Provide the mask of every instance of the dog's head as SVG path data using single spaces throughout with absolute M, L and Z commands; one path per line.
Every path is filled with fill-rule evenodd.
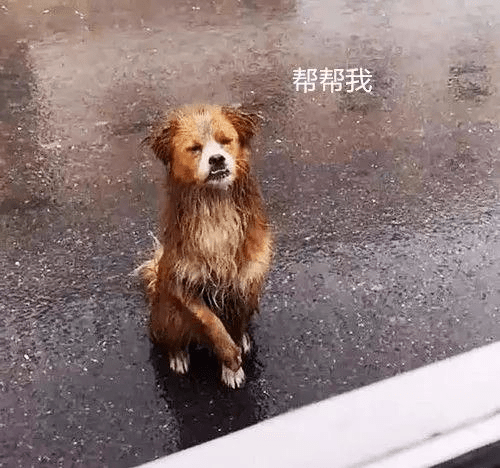
M 146 141 L 152 148 L 158 158 L 166 164 L 172 177 L 177 181 L 187 184 L 208 185 L 218 188 L 227 188 L 239 177 L 248 172 L 249 142 L 257 130 L 256 116 L 242 112 L 236 109 L 229 107 L 206 105 L 184 107 L 172 113 L 152 134 Z

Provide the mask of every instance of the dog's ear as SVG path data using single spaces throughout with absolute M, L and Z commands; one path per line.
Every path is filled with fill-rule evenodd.
M 141 144 L 150 147 L 158 158 L 167 166 L 170 164 L 173 147 L 172 146 L 172 141 L 177 125 L 177 120 L 174 118 L 168 118 L 154 128 L 149 136 L 144 139 Z
M 242 111 L 233 107 L 225 106 L 222 109 L 222 114 L 229 120 L 236 130 L 240 140 L 240 144 L 243 146 L 247 145 L 252 137 L 257 133 L 259 118 L 257 114 Z

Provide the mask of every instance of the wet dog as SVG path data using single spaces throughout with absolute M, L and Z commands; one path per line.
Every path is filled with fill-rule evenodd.
M 171 369 L 181 374 L 187 372 L 189 364 L 188 346 L 192 341 L 206 345 L 214 351 L 222 366 L 221 380 L 231 388 L 240 387 L 245 377 L 242 367 L 242 355 L 250 350 L 250 340 L 247 330 L 251 316 L 259 311 L 259 298 L 271 258 L 272 246 L 271 237 L 259 189 L 250 171 L 250 141 L 257 129 L 255 117 L 230 107 L 207 105 L 180 108 L 166 118 L 145 141 L 167 168 L 165 206 L 160 220 L 161 232 L 154 258 L 137 269 L 146 281 L 151 307 L 150 330 L 152 339 L 167 349 Z

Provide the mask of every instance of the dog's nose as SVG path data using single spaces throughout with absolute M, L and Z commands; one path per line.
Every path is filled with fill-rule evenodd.
M 216 169 L 223 168 L 225 165 L 225 158 L 224 156 L 219 154 L 215 154 L 209 158 L 209 165 L 212 166 L 212 169 Z

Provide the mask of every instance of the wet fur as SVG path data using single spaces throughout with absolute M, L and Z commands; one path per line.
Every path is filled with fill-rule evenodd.
M 242 342 L 252 315 L 258 311 L 260 295 L 271 257 L 271 239 L 259 189 L 250 171 L 249 161 L 250 155 L 249 142 L 256 129 L 255 119 L 231 108 L 215 106 L 198 106 L 180 109 L 167 118 L 146 140 L 157 156 L 165 163 L 167 170 L 165 204 L 160 223 L 161 229 L 159 242 L 154 257 L 139 268 L 146 283 L 152 310 L 150 323 L 152 339 L 165 347 L 172 359 L 184 351 L 192 341 L 202 343 L 212 348 L 223 365 L 222 379 L 230 386 L 239 386 L 244 376 L 241 366 Z M 235 160 L 236 178 L 227 189 L 214 188 L 196 179 L 196 167 L 182 150 L 193 132 L 201 133 L 200 129 L 206 132 L 205 137 L 228 135 L 234 137 L 227 149 Z

